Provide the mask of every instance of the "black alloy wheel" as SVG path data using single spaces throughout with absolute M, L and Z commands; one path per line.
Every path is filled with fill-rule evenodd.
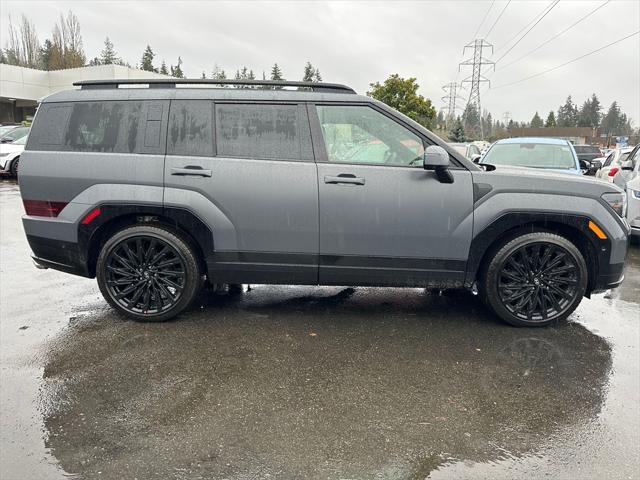
M 587 287 L 588 273 L 585 260 L 576 246 L 564 237 L 549 232 L 533 232 L 516 237 L 502 246 L 490 261 L 482 279 L 481 290 L 483 299 L 502 319 L 515 326 L 543 326 L 555 321 L 566 319 L 577 307 L 585 293 Z
M 170 319 L 188 307 L 199 291 L 202 283 L 198 261 L 189 243 L 173 232 L 162 227 L 146 225 L 140 225 L 125 229 L 117 233 L 107 241 L 101 251 L 97 264 L 96 274 L 100 288 L 106 300 L 120 312 L 131 318 L 141 321 L 162 321 Z
M 498 289 L 501 300 L 507 309 L 515 316 L 528 322 L 537 321 L 542 321 L 559 316 L 574 301 L 579 281 L 579 271 L 576 261 L 568 252 L 558 245 L 546 243 L 532 243 L 519 248 L 506 258 L 500 271 Z

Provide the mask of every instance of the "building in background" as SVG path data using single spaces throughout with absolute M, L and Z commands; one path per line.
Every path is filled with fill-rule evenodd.
M 31 119 L 35 112 L 39 99 L 46 96 L 59 91 L 74 88 L 73 83 L 82 80 L 128 79 L 141 78 L 166 78 L 167 76 L 152 72 L 127 67 L 119 65 L 109 65 L 91 66 L 64 70 L 46 71 L 4 64 L 0 64 L 0 123 L 20 122 Z

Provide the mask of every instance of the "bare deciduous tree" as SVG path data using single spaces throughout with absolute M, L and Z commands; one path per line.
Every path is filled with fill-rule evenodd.
M 85 63 L 85 57 L 82 44 L 82 37 L 80 31 L 80 25 L 76 15 L 70 10 L 65 18 L 61 13 L 58 23 L 55 24 L 52 35 L 52 40 L 53 48 L 50 68 L 54 70 L 57 69 L 82 67 Z
M 8 38 L 7 42 L 6 51 L 7 63 L 32 68 L 37 68 L 39 63 L 38 58 L 40 49 L 40 45 L 34 24 L 23 14 L 20 22 L 18 26 L 14 26 L 10 16 L 9 19 L 9 25 L 7 34 Z

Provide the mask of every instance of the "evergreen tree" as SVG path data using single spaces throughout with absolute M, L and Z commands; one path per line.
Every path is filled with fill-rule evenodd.
M 313 81 L 316 82 L 322 82 L 322 77 L 319 69 L 316 68 L 315 70 L 314 77 Z
M 205 79 L 207 78 L 206 75 L 205 71 L 203 70 L 201 75 L 201 79 Z
M 162 60 L 161 66 L 159 70 L 159 73 L 165 75 L 169 75 L 169 72 L 166 64 L 164 60 Z
M 304 71 L 302 81 L 307 82 L 311 82 L 314 80 L 315 70 L 311 63 L 307 62 L 304 68 Z
M 556 125 L 556 121 L 554 111 L 550 111 L 547 118 L 544 126 L 547 127 L 555 127 Z
M 5 64 L 7 63 L 7 59 L 2 48 L 0 48 L 0 64 Z
M 600 117 L 601 105 L 595 93 L 585 101 L 578 115 L 578 126 L 596 128 L 600 125 Z
M 467 138 L 472 139 L 478 139 L 481 137 L 480 124 L 480 116 L 475 103 L 468 103 L 464 111 L 463 116 L 463 121 L 465 130 L 465 134 Z
M 48 39 L 46 39 L 41 47 L 39 56 L 40 62 L 40 68 L 43 70 L 50 70 L 51 64 L 53 46 L 52 42 Z
M 276 62 L 271 69 L 271 74 L 270 79 L 276 81 L 280 81 L 284 80 L 283 74 L 281 69 L 280 68 Z
M 121 63 L 121 60 L 118 58 L 112 42 L 110 40 L 107 36 L 104 42 L 104 47 L 99 58 L 100 64 L 104 65 L 117 64 Z
M 604 116 L 602 120 L 601 126 L 604 131 L 605 135 L 610 135 L 620 133 L 622 133 L 627 122 L 627 118 L 625 114 L 622 113 L 620 108 L 616 101 L 614 101 L 609 108 L 607 112 Z
M 212 74 L 212 79 L 217 80 L 226 80 L 227 78 L 225 70 L 216 64 L 215 63 L 214 68 Z
M 181 57 L 178 57 L 178 59 L 176 67 L 170 66 L 171 73 L 171 77 L 172 76 L 176 78 L 184 78 L 184 74 L 181 68 L 182 62 L 183 64 Z
M 153 72 L 157 72 L 153 65 L 153 62 L 155 55 L 150 46 L 148 44 L 142 56 L 140 67 L 141 70 L 149 71 Z
M 465 129 L 462 121 L 460 117 L 458 116 L 455 121 L 451 130 L 448 135 L 451 142 L 465 142 L 467 139 L 465 133 Z
M 557 126 L 562 127 L 573 127 L 577 126 L 578 107 L 572 102 L 571 94 L 569 95 L 564 105 L 561 106 L 558 111 Z
M 530 123 L 531 128 L 539 128 L 543 127 L 543 122 L 537 111 L 536 111 Z

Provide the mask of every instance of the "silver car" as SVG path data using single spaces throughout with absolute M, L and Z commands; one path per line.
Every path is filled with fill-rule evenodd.
M 475 165 L 428 130 L 384 104 L 341 85 L 320 83 L 151 79 L 79 82 L 80 89 L 56 93 L 41 101 L 20 165 L 20 188 L 26 212 L 23 225 L 37 265 L 97 279 L 102 295 L 118 312 L 139 321 L 164 321 L 186 311 L 204 284 L 285 284 L 463 288 L 476 292 L 498 317 L 517 326 L 539 326 L 567 318 L 585 295 L 615 287 L 622 282 L 629 228 L 624 217 L 624 194 L 617 186 L 551 172 Z

